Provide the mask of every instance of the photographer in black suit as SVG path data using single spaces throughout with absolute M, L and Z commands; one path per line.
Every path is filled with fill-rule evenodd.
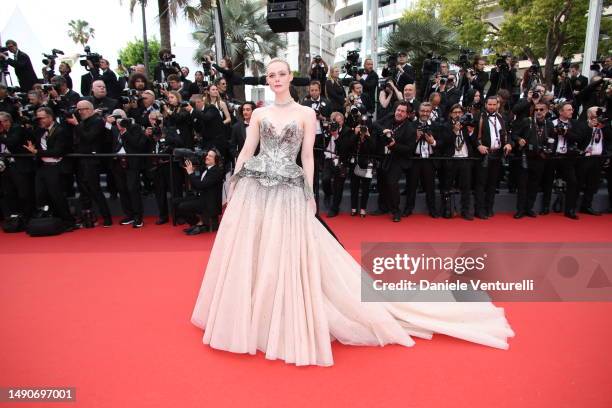
M 110 227 L 112 223 L 111 214 L 107 202 L 100 185 L 100 159 L 93 157 L 83 157 L 78 160 L 77 180 L 80 194 L 79 199 L 83 216 L 84 223 L 93 223 L 92 201 L 95 201 L 103 218 L 103 227 Z M 77 103 L 77 112 L 80 119 L 78 123 L 75 117 L 66 120 L 67 123 L 75 126 L 76 153 L 88 154 L 101 152 L 103 144 L 110 139 L 110 133 L 106 126 L 105 120 L 96 113 L 91 102 L 84 100 Z
M 413 66 L 407 62 L 407 52 L 399 52 L 398 55 L 397 73 L 395 79 L 394 77 L 398 89 L 404 89 L 405 85 L 414 83 L 416 78 L 415 70 Z
M 172 60 L 176 57 L 167 49 L 161 49 L 158 54 L 159 58 L 159 62 L 154 69 L 154 81 L 159 82 L 157 83 L 167 82 L 169 76 L 173 74 L 180 75 L 180 68 L 179 64 Z
M 533 118 L 524 118 L 521 123 L 517 124 L 515 129 L 512 133 L 512 138 L 515 144 L 515 150 L 521 162 L 518 175 L 517 192 L 517 211 L 513 218 L 519 219 L 525 216 L 536 217 L 536 213 L 533 209 L 544 173 L 552 171 L 554 166 L 550 157 L 554 154 L 553 147 L 554 140 L 552 123 L 547 117 L 550 108 L 546 102 L 539 101 L 535 103 Z
M 485 112 L 482 113 L 479 120 L 477 130 L 477 149 L 482 160 L 476 164 L 475 187 L 475 214 L 477 218 L 486 219 L 493 216 L 494 200 L 503 157 L 508 155 L 512 151 L 512 147 L 505 123 L 501 115 L 497 112 L 498 108 L 498 102 L 497 97 L 493 96 L 486 99 Z
M 595 106 L 588 109 L 586 121 L 580 121 L 576 129 L 578 137 L 578 147 L 585 157 L 579 160 L 576 168 L 578 181 L 584 187 L 580 210 L 580 212 L 592 215 L 601 215 L 601 212 L 594 209 L 592 205 L 593 197 L 596 193 L 600 185 L 603 166 L 606 159 L 602 156 L 609 154 L 612 149 L 612 133 L 609 125 L 606 125 L 609 121 L 602 108 Z
M 433 161 L 428 159 L 436 154 L 443 144 L 442 135 L 443 129 L 439 124 L 430 120 L 432 109 L 432 104 L 428 102 L 422 102 L 419 108 L 418 119 L 409 126 L 408 133 L 408 137 L 413 148 L 410 155 L 417 158 L 412 165 L 409 185 L 405 208 L 402 215 L 407 216 L 411 215 L 414 209 L 417 189 L 419 182 L 425 191 L 428 210 L 431 217 L 436 218 L 439 216 L 436 209 L 435 202 L 435 166 Z
M 76 229 L 75 221 L 70 211 L 67 200 L 62 189 L 62 167 L 67 164 L 63 156 L 71 151 L 73 138 L 72 131 L 65 125 L 58 124 L 51 109 L 47 107 L 41 107 L 36 112 L 37 127 L 34 135 L 35 143 L 28 141 L 24 147 L 31 153 L 37 155 L 40 160 L 40 166 L 36 172 L 35 181 L 35 199 L 37 207 L 41 208 L 46 205 L 50 206 L 54 214 L 63 220 L 67 232 Z
M 5 44 L 7 49 L 13 54 L 13 58 L 9 58 L 4 52 L 0 52 L 0 61 L 4 61 L 9 65 L 13 66 L 16 75 L 19 81 L 20 87 L 22 92 L 26 92 L 32 89 L 33 85 L 39 82 L 29 57 L 27 54 L 18 49 L 17 43 L 13 40 L 7 40 Z
M 132 224 L 133 228 L 139 228 L 143 226 L 143 205 L 140 190 L 140 173 L 145 167 L 145 157 L 115 157 L 112 162 L 111 168 L 119 193 L 121 204 L 125 217 L 120 221 L 120 225 L 128 225 Z M 134 123 L 132 119 L 128 119 L 124 111 L 116 109 L 107 121 L 114 125 L 111 130 L 112 134 L 112 152 L 120 154 L 147 153 L 147 147 L 148 141 L 143 132 L 141 127 Z
M 56 76 L 51 79 L 53 89 L 49 91 L 47 105 L 52 108 L 56 116 L 61 118 L 69 112 L 71 108 L 75 107 L 80 98 L 80 95 L 68 87 L 65 77 L 61 76 Z
M 380 167 L 378 181 L 379 191 L 383 194 L 388 210 L 392 213 L 393 221 L 398 223 L 401 219 L 401 214 L 399 208 L 400 201 L 399 180 L 403 173 L 412 166 L 411 158 L 415 145 L 415 139 L 410 138 L 410 128 L 408 118 L 412 106 L 404 101 L 398 101 L 395 106 L 394 113 L 374 123 L 375 141 L 381 152 L 385 156 Z M 380 208 L 378 213 L 384 213 L 385 208 Z
M 105 82 L 102 80 L 95 80 L 92 84 L 92 95 L 82 98 L 90 102 L 91 102 L 95 110 L 100 114 L 106 113 L 107 114 L 111 112 L 115 109 L 119 107 L 117 99 L 109 98 Z
M 249 101 L 242 104 L 239 109 L 239 120 L 232 126 L 230 138 L 230 153 L 233 159 L 236 160 L 243 146 L 246 139 L 246 130 L 249 125 L 252 114 L 256 107 L 255 103 Z
M 31 216 L 34 209 L 34 176 L 36 168 L 36 163 L 34 159 L 30 157 L 7 157 L 2 159 L 5 167 L 4 171 L 0 171 L 0 178 L 5 201 L 5 206 L 2 212 L 7 216 L 10 214 L 21 214 L 26 222 Z M 13 123 L 13 120 L 10 114 L 6 112 L 0 112 L 0 152 L 18 154 L 29 153 L 29 151 L 24 147 L 31 138 L 24 128 Z
M 325 146 L 322 176 L 322 188 L 326 192 L 325 197 L 331 197 L 327 203 L 328 210 L 327 217 L 334 217 L 338 215 L 340 205 L 342 198 L 343 188 L 348 172 L 349 155 L 351 144 L 351 132 L 344 124 L 344 116 L 339 112 L 333 112 L 330 117 L 330 121 L 328 126 L 324 127 L 325 137 Z
M 218 218 L 222 210 L 222 192 L 224 177 L 223 166 L 219 152 L 215 149 L 211 149 L 206 154 L 203 165 L 200 170 L 200 175 L 196 175 L 193 163 L 189 160 L 185 160 L 185 169 L 189 177 L 190 183 L 192 188 L 195 192 L 195 196 L 190 199 L 183 200 L 178 204 L 177 213 L 185 216 L 189 219 L 192 226 L 184 231 L 188 235 L 196 235 L 206 231 L 216 231 L 219 224 Z
M 100 68 L 101 74 L 100 79 L 104 82 L 107 91 L 108 97 L 115 99 L 119 98 L 120 94 L 119 84 L 116 73 L 110 69 L 110 65 L 107 59 L 101 58 L 100 61 Z

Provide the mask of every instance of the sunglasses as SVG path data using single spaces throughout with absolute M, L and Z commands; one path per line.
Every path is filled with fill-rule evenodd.
M 540 108 L 536 108 L 535 111 L 545 111 L 545 109 Z

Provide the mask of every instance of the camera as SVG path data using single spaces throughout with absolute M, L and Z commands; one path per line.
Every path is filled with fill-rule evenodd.
M 352 76 L 356 76 L 359 71 L 359 50 L 354 50 L 348 51 L 346 58 L 347 62 L 343 67 L 346 74 Z
M 569 128 L 569 125 L 559 120 L 553 129 L 556 134 L 559 135 L 564 136 Z
M 446 84 L 448 79 L 448 75 L 441 75 L 440 78 L 439 82 L 441 85 Z
M 460 51 L 459 57 L 456 63 L 456 65 L 460 67 L 461 69 L 465 70 L 469 67 L 471 58 L 475 53 L 475 52 L 469 49 L 465 49 L 461 48 Z
M 382 71 L 382 77 L 385 78 L 393 78 L 397 77 L 398 54 L 396 53 L 390 53 L 387 57 L 386 62 L 386 66 Z
M 42 53 L 45 58 L 41 61 L 43 65 L 49 65 L 52 61 L 53 63 L 58 56 L 59 55 L 64 55 L 64 52 L 58 49 L 52 49 L 50 54 L 48 54 Z
M 50 84 L 42 84 L 42 86 L 41 87 L 43 92 L 47 93 L 52 90 L 54 89 L 54 85 Z
M 77 110 L 76 105 L 74 105 L 67 108 L 63 109 L 60 110 L 60 112 L 65 119 L 67 119 L 77 115 Z
M 533 91 L 532 94 L 532 99 L 539 99 L 540 97 L 540 93 L 537 91 Z
M 85 54 L 82 54 L 78 56 L 81 58 L 85 58 L 79 61 L 80 65 L 84 67 L 88 67 L 87 61 L 89 61 L 95 66 L 93 67 L 98 67 L 101 59 L 102 57 L 103 56 L 97 53 L 92 53 L 90 47 L 85 45 L 84 50 Z
M 427 123 L 423 123 L 419 122 L 417 126 L 417 131 L 420 131 L 426 134 L 431 134 L 431 126 Z
M 435 72 L 439 71 L 439 66 L 442 61 L 442 57 L 430 51 L 426 54 L 426 58 L 424 59 L 422 67 L 422 71 L 423 75 L 428 77 L 435 73 Z
M 160 61 L 163 65 L 168 68 L 172 67 L 173 63 L 173 59 L 177 57 L 173 54 L 169 53 L 164 53 Z
M 212 64 L 207 58 L 203 57 L 200 59 L 201 65 L 202 63 L 203 75 L 206 76 L 211 76 L 212 72 Z
M 176 161 L 183 163 L 186 159 L 187 160 L 191 161 L 193 165 L 201 166 L 205 163 L 203 159 L 207 152 L 199 148 L 196 148 L 193 150 L 186 148 L 174 148 L 172 153 Z
M 475 118 L 470 112 L 464 114 L 460 117 L 459 122 L 460 123 L 462 127 L 475 127 L 477 126 L 477 122 Z
M 339 124 L 335 121 L 331 121 L 329 124 L 329 131 L 331 132 L 335 132 L 339 130 Z

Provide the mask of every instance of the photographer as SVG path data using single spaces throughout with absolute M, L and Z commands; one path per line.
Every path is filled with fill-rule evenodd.
M 414 160 L 411 168 L 409 185 L 406 204 L 403 216 L 408 216 L 412 214 L 415 204 L 417 188 L 419 182 L 425 191 L 426 197 L 426 201 L 429 213 L 432 218 L 438 218 L 435 202 L 435 166 L 433 161 L 428 159 L 433 156 L 442 144 L 442 139 L 441 135 L 443 130 L 440 126 L 430 119 L 433 109 L 433 104 L 426 102 L 420 104 L 417 121 L 413 122 L 408 129 L 408 137 L 414 147 L 411 152 L 412 156 L 419 159 Z
M 12 117 L 14 122 L 19 120 L 19 111 L 17 107 L 19 103 L 18 98 L 9 96 L 8 88 L 4 84 L 0 84 L 0 112 L 4 112 L 9 113 Z
M 324 158 L 322 173 L 322 186 L 325 198 L 325 205 L 328 209 L 327 217 L 334 217 L 338 215 L 341 201 L 344 183 L 347 176 L 347 169 L 351 135 L 350 130 L 344 126 L 344 116 L 339 112 L 333 112 L 331 115 L 331 122 L 324 129 L 325 133 Z
M 489 75 L 484 70 L 486 62 L 482 57 L 476 56 L 474 60 L 472 69 L 466 71 L 466 79 L 470 84 L 471 88 L 480 92 L 480 95 L 484 95 L 484 90 L 486 86 L 489 81 Z
M 415 140 L 410 138 L 410 127 L 408 117 L 412 107 L 406 101 L 398 101 L 395 106 L 394 113 L 374 123 L 376 147 L 384 156 L 379 169 L 377 183 L 379 190 L 379 208 L 375 215 L 383 214 L 390 210 L 394 222 L 398 222 L 402 219 L 399 207 L 400 201 L 399 180 L 403 173 L 412 167 L 411 157 L 415 146 Z
M 445 110 L 441 104 L 442 100 L 440 93 L 436 92 L 432 92 L 429 97 L 429 103 L 431 106 L 431 113 L 429 119 L 431 122 L 440 124 L 445 121 L 444 114 L 444 110 Z
M 187 102 L 183 102 L 181 95 L 178 91 L 168 91 L 168 103 L 163 106 L 162 113 L 164 117 L 164 122 L 167 126 L 176 128 L 177 132 L 181 138 L 185 147 L 192 150 L 194 146 L 194 137 L 190 112 L 185 108 L 190 104 Z
M 404 86 L 401 100 L 408 102 L 412 107 L 413 108 L 413 112 L 417 112 L 420 104 L 420 100 L 416 97 L 416 88 L 414 84 L 408 84 Z
M 204 76 L 202 71 L 196 71 L 194 75 L 194 80 L 191 85 L 190 92 L 192 95 L 197 94 L 203 95 L 208 89 L 208 82 L 204 80 Z
M 174 199 L 181 196 L 182 176 L 182 172 L 177 162 L 171 161 L 171 157 L 153 157 L 148 167 L 148 172 L 153 181 L 159 216 L 155 224 L 160 225 L 167 223 L 169 219 L 168 200 L 167 195 L 169 191 Z M 184 146 L 183 140 L 173 127 L 165 126 L 162 114 L 158 111 L 154 111 L 149 114 L 149 125 L 145 130 L 145 135 L 148 139 L 148 146 L 149 152 L 157 154 L 171 154 L 175 148 L 180 148 Z M 170 166 L 172 165 L 172 191 L 170 180 Z
M 533 209 L 543 176 L 546 172 L 550 173 L 554 167 L 553 161 L 548 159 L 554 154 L 554 131 L 552 122 L 547 117 L 550 108 L 546 102 L 538 101 L 535 105 L 533 117 L 524 119 L 518 123 L 512 133 L 512 138 L 515 144 L 515 149 L 520 158 L 521 163 L 518 174 L 517 211 L 514 216 L 515 220 L 525 216 L 536 217 L 536 213 Z
M 151 85 L 146 76 L 142 74 L 137 73 L 133 73 L 129 78 L 128 83 L 128 88 L 133 89 L 137 91 L 139 96 L 141 95 L 143 91 L 152 89 Z
M 120 222 L 121 225 L 131 225 L 135 228 L 143 227 L 143 207 L 140 184 L 140 173 L 145 167 L 145 157 L 114 157 L 111 166 L 112 171 L 119 193 L 122 210 L 125 216 Z M 130 154 L 147 153 L 147 146 L 148 142 L 140 126 L 134 124 L 132 119 L 127 118 L 126 114 L 122 110 L 116 109 L 108 119 L 108 122 L 113 124 L 112 131 L 112 152 L 119 154 Z
M 224 167 L 219 152 L 215 149 L 211 149 L 206 154 L 203 165 L 200 169 L 201 174 L 197 176 L 193 164 L 189 159 L 185 160 L 185 170 L 189 176 L 190 183 L 193 191 L 195 189 L 195 194 L 192 198 L 184 199 L 178 204 L 177 213 L 188 217 L 192 226 L 184 231 L 187 235 L 196 235 L 206 231 L 217 231 L 219 224 L 218 218 L 222 211 L 222 193 L 224 178 Z
M 487 97 L 496 95 L 498 91 L 503 89 L 509 92 L 513 92 L 513 87 L 516 81 L 516 70 L 511 67 L 513 67 L 511 55 L 503 54 L 497 58 L 495 62 L 495 67 L 491 69 L 490 76 L 490 86 L 487 95 Z
M 180 69 L 181 74 L 180 75 L 181 84 L 182 82 L 181 88 L 183 91 L 182 93 L 184 100 L 188 100 L 191 96 L 193 94 L 192 92 L 193 82 L 188 79 L 189 72 L 190 72 L 188 67 L 184 66 Z
M 169 49 L 161 49 L 158 54 L 159 58 L 159 62 L 154 69 L 154 82 L 160 83 L 167 82 L 168 77 L 173 74 L 180 75 L 180 68 L 179 64 L 174 61 L 175 55 L 171 53 Z
M 378 75 L 374 69 L 374 64 L 372 58 L 366 58 L 364 61 L 364 68 L 359 70 L 354 78 L 362 84 L 364 94 L 368 96 L 367 97 L 369 104 L 367 107 L 369 113 L 373 115 L 375 108 L 376 92 L 378 87 L 379 79 Z
M 476 134 L 475 129 L 477 125 L 475 117 L 470 113 L 465 114 L 460 104 L 456 104 L 451 107 L 448 121 L 445 125 L 443 133 L 444 142 L 439 154 L 450 159 L 442 161 L 442 171 L 440 177 L 440 185 L 442 204 L 442 214 L 444 218 L 452 218 L 452 210 L 450 200 L 450 190 L 456 185 L 461 193 L 461 217 L 466 220 L 473 220 L 470 210 L 471 204 L 471 192 L 473 161 L 468 159 L 477 156 Z
M 107 114 L 113 111 L 114 109 L 119 108 L 118 101 L 114 99 L 107 96 L 107 90 L 105 82 L 101 80 L 97 80 L 92 83 L 92 96 L 87 96 L 82 99 L 91 102 L 97 114 Z
M 62 219 L 66 231 L 73 231 L 76 227 L 75 220 L 70 211 L 67 200 L 62 190 L 62 178 L 66 163 L 63 156 L 71 151 L 73 136 L 69 128 L 56 122 L 52 110 L 47 107 L 42 107 L 35 112 L 37 125 L 34 135 L 35 142 L 27 141 L 24 147 L 31 153 L 36 155 L 41 160 L 35 176 L 35 196 L 36 206 L 40 208 L 49 205 L 56 216 Z
M 349 93 L 346 99 L 346 105 L 345 110 L 347 117 L 347 125 L 352 128 L 358 125 L 354 119 L 360 115 L 367 115 L 367 106 L 368 102 L 367 96 L 363 94 L 363 88 L 360 82 L 354 81 L 349 84 Z
M 0 63 L 5 63 L 12 66 L 14 69 L 20 85 L 21 90 L 24 92 L 31 90 L 34 85 L 38 80 L 29 57 L 26 53 L 18 49 L 17 43 L 12 40 L 7 40 L 5 44 L 6 48 L 4 49 L 0 49 Z M 13 54 L 13 58 L 9 57 L 6 51 L 8 51 Z
M 414 68 L 407 60 L 407 53 L 402 51 L 397 54 L 397 68 L 396 75 L 394 78 L 398 89 L 403 89 L 406 84 L 412 84 L 415 82 L 416 76 Z
M 440 83 L 437 90 L 441 97 L 441 103 L 440 103 L 443 108 L 443 116 L 445 117 L 448 115 L 450 107 L 458 104 L 461 98 L 461 93 L 460 89 L 456 87 L 456 78 L 454 74 L 449 74 L 444 82 L 442 77 L 440 80 Z
M 101 58 L 100 61 L 101 78 L 104 83 L 106 87 L 107 93 L 110 98 L 117 99 L 119 96 L 120 92 L 118 80 L 116 74 L 110 69 L 110 65 L 107 59 Z
M 159 111 L 159 107 L 156 103 L 155 96 L 154 92 L 150 90 L 146 90 L 141 93 L 141 97 L 139 98 L 137 106 L 130 108 L 127 113 L 128 117 L 132 118 L 140 125 L 145 128 L 149 126 L 149 116 L 151 112 Z
M 316 55 L 311 62 L 309 74 L 311 83 L 313 81 L 317 81 L 321 84 L 325 84 L 327 78 L 327 74 L 329 69 L 326 63 L 320 55 Z M 321 94 L 325 96 L 325 91 L 321 90 Z
M 315 153 L 315 165 L 321 166 L 323 161 L 323 152 L 325 144 L 323 122 L 328 122 L 331 112 L 331 103 L 328 99 L 321 96 L 321 83 L 316 80 L 312 80 L 309 86 L 309 95 L 304 98 L 301 105 L 310 107 L 315 111 L 317 119 L 315 133 L 315 142 L 314 146 L 316 150 Z M 329 207 L 330 196 L 329 195 L 329 188 L 326 192 L 324 188 L 325 196 L 325 201 L 326 207 Z
M 190 98 L 191 94 L 189 89 L 184 87 L 184 83 L 181 80 L 180 75 L 172 74 L 167 77 L 168 90 L 161 90 L 162 94 L 166 97 L 168 97 L 169 93 L 172 91 L 178 92 L 183 100 L 187 100 Z
M 211 56 L 205 56 L 208 62 L 212 64 L 213 72 L 217 72 L 221 74 L 221 78 L 217 78 L 218 80 L 222 78 L 226 80 L 226 89 L 223 90 L 223 94 L 227 96 L 227 99 L 234 99 L 233 87 L 243 84 L 243 78 L 233 71 L 233 66 L 232 61 L 230 57 L 226 56 L 221 59 L 218 64 L 212 62 Z
M 476 207 L 475 214 L 477 218 L 486 219 L 494 215 L 493 211 L 496 191 L 502 163 L 502 158 L 508 155 L 512 150 L 511 140 L 508 135 L 506 124 L 501 115 L 497 112 L 498 108 L 498 101 L 496 97 L 486 98 L 485 111 L 480 117 L 477 129 L 477 149 L 480 154 L 482 161 L 476 165 L 475 189 Z
M 542 84 L 541 68 L 537 60 L 532 62 L 532 65 L 524 72 L 522 81 L 521 82 L 521 93 L 523 97 L 527 96 L 528 91 L 535 89 L 536 86 Z
M 35 161 L 30 157 L 0 157 L 0 183 L 4 197 L 5 206 L 1 209 L 6 218 L 12 214 L 20 214 L 26 223 L 32 215 L 34 208 L 34 174 L 36 168 Z M 30 134 L 22 127 L 14 123 L 10 114 L 6 112 L 0 112 L 0 153 L 25 154 L 30 152 L 24 147 L 31 139 Z
M 473 116 L 478 118 L 481 114 L 483 110 L 483 103 L 480 91 L 472 89 L 469 89 L 465 94 L 462 101 L 464 109 L 468 112 L 472 114 Z
M 230 139 L 230 152 L 233 160 L 237 160 L 238 156 L 244 145 L 246 138 L 246 131 L 249 125 L 252 114 L 256 107 L 255 102 L 247 101 L 240 106 L 239 111 L 239 119 L 232 127 Z M 256 150 L 255 154 L 257 154 Z
M 51 79 L 51 84 L 53 85 L 53 89 L 49 91 L 48 106 L 52 108 L 56 117 L 62 117 L 71 113 L 71 109 L 76 105 L 80 98 L 79 94 L 68 88 L 65 78 L 62 76 L 56 76 Z
M 558 118 L 552 121 L 553 129 L 552 135 L 553 141 L 551 144 L 552 155 L 555 159 L 551 168 L 546 170 L 543 176 L 543 187 L 542 208 L 541 215 L 545 215 L 549 213 L 551 199 L 554 179 L 559 177 L 564 179 L 566 183 L 565 198 L 565 216 L 571 219 L 578 219 L 576 213 L 577 191 L 576 162 L 575 158 L 580 153 L 577 144 L 579 138 L 576 132 L 576 121 L 572 119 L 573 115 L 573 107 L 571 103 L 566 101 L 561 104 L 558 108 Z
M 577 95 L 577 99 L 582 106 L 582 111 L 579 117 L 582 120 L 586 120 L 588 109 L 594 106 L 610 107 L 612 86 L 612 78 L 605 78 L 599 75 L 595 75 L 592 79 L 590 83 Z
M 540 102 L 544 102 L 544 98 L 546 94 L 546 91 L 543 85 L 536 85 L 534 89 L 527 91 L 527 97 L 521 99 L 513 106 L 512 111 L 515 116 L 515 120 L 519 122 L 525 119 L 533 116 L 534 109 L 536 104 Z
M 612 148 L 612 133 L 609 124 L 609 120 L 601 107 L 594 106 L 587 109 L 587 121 L 582 121 L 577 125 L 576 132 L 578 139 L 578 146 L 579 150 L 584 152 L 584 157 L 578 161 L 576 172 L 579 185 L 584 186 L 583 194 L 581 202 L 580 212 L 592 215 L 601 215 L 601 212 L 595 210 L 592 206 L 593 197 L 599 189 L 603 167 L 606 158 L 601 156 L 610 155 Z
M 331 105 L 331 110 L 336 111 L 345 112 L 345 107 L 346 93 L 344 87 L 341 82 L 339 77 L 340 73 L 340 68 L 334 66 L 329 73 L 329 78 L 325 83 L 326 94 L 330 101 Z
M 356 216 L 359 211 L 360 218 L 365 218 L 367 212 L 368 202 L 370 191 L 370 185 L 373 177 L 375 160 L 372 156 L 376 153 L 376 143 L 375 138 L 371 135 L 367 126 L 363 125 L 358 127 L 353 131 L 342 124 L 344 119 L 340 113 L 332 114 L 334 120 L 339 124 L 338 133 L 340 138 L 344 132 L 344 139 L 342 151 L 346 150 L 346 158 L 340 151 L 339 160 L 339 166 L 337 176 L 334 181 L 334 195 L 332 207 L 333 209 L 332 216 L 338 213 L 340 205 L 345 177 L 350 177 L 351 216 Z
M 66 62 L 61 62 L 58 69 L 59 71 L 59 75 L 63 77 L 66 81 L 66 83 L 69 89 L 72 90 L 73 86 L 72 79 L 70 75 L 71 71 L 71 69 L 70 65 Z
M 80 195 L 79 199 L 83 216 L 83 222 L 94 224 L 94 217 L 92 209 L 92 201 L 95 201 L 103 218 L 103 227 L 110 227 L 112 223 L 111 214 L 106 199 L 101 189 L 100 180 L 101 160 L 94 157 L 83 157 L 78 159 L 77 179 Z M 102 152 L 102 147 L 110 138 L 110 132 L 107 128 L 105 120 L 95 112 L 93 104 L 85 99 L 77 103 L 77 113 L 79 117 L 79 121 L 73 116 L 65 121 L 69 124 L 75 126 L 76 153 L 87 154 L 93 154 Z M 103 81 L 98 81 L 104 86 Z
M 402 100 L 402 95 L 400 91 L 396 87 L 393 79 L 389 78 L 385 82 L 379 94 L 379 105 L 378 114 L 380 118 L 385 116 L 392 112 L 394 106 L 397 101 Z M 408 86 L 414 86 L 409 84 Z

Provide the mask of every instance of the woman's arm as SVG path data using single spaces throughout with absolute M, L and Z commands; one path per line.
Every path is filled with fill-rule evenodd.
M 387 95 L 385 91 L 383 90 L 381 90 L 379 94 L 379 102 L 382 108 L 386 109 L 387 108 L 392 97 L 392 94 Z
M 313 109 L 304 109 L 305 113 L 304 134 L 301 150 L 301 159 L 304 176 L 305 190 L 310 208 L 315 214 L 316 210 L 316 205 L 313 193 L 314 167 L 314 158 L 313 151 L 315 139 L 316 123 L 316 115 Z

